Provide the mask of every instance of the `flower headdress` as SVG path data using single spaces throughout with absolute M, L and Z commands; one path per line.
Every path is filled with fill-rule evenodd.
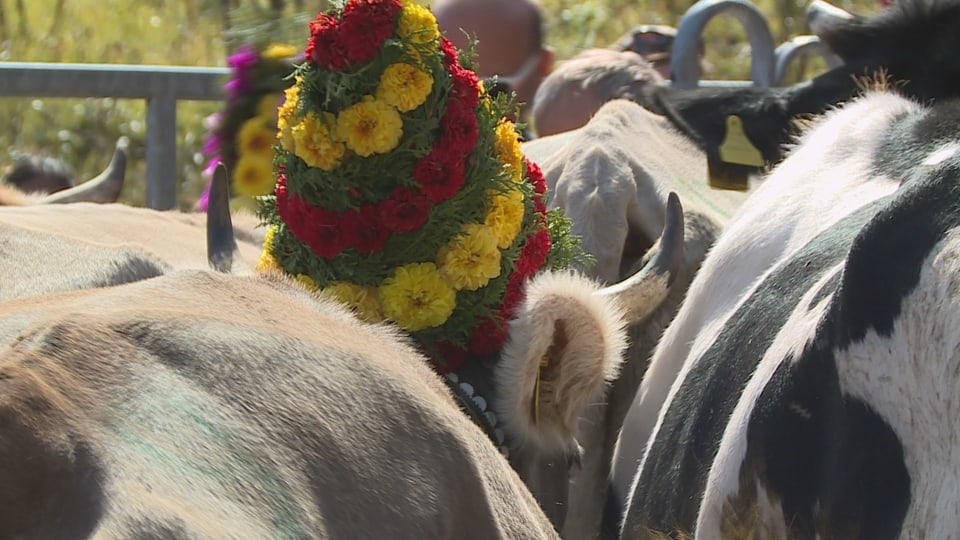
M 442 372 L 452 369 L 467 355 L 482 356 L 497 353 L 506 339 L 505 325 L 522 298 L 525 280 L 546 266 L 568 267 L 579 253 L 579 245 L 569 233 L 569 222 L 557 211 L 546 212 L 545 183 L 539 167 L 522 156 L 517 127 L 505 117 L 511 105 L 506 95 L 491 99 L 467 61 L 465 66 L 451 42 L 441 35 L 430 10 L 407 0 L 350 0 L 319 14 L 312 23 L 305 63 L 298 68 L 279 112 L 275 195 L 261 198 L 259 214 L 269 228 L 260 267 L 277 267 L 352 306 L 360 318 L 370 321 L 392 321 L 407 331 Z
M 202 150 L 210 159 L 204 173 L 210 178 L 218 163 L 224 163 L 232 174 L 232 194 L 251 197 L 273 193 L 273 161 L 278 105 L 283 101 L 283 91 L 293 84 L 291 77 L 295 67 L 303 58 L 297 57 L 298 49 L 292 45 L 272 43 L 261 50 L 252 44 L 241 45 L 228 59 L 228 65 L 231 69 L 231 79 L 225 84 L 226 96 L 224 108 L 209 119 L 210 132 Z M 196 205 L 201 210 L 206 210 L 209 185 Z

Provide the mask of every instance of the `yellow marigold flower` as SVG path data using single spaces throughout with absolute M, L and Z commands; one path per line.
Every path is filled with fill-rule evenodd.
M 290 44 L 278 43 L 272 43 L 262 52 L 261 57 L 267 59 L 280 59 L 292 57 L 297 54 L 298 48 Z
M 489 192 L 491 196 L 490 201 L 491 207 L 485 219 L 484 224 L 496 233 L 498 241 L 497 245 L 499 249 L 504 249 L 511 245 L 519 232 L 522 224 L 525 210 L 523 202 L 524 198 L 523 193 L 520 189 L 511 189 L 508 193 L 503 193 L 493 190 Z
M 288 87 L 284 92 L 284 101 L 278 110 L 277 125 L 277 139 L 280 139 L 282 147 L 289 152 L 294 152 L 294 142 L 291 131 L 292 127 L 297 123 L 296 114 L 299 97 L 299 91 L 301 80 L 301 76 L 296 76 L 297 82 L 294 86 Z
M 261 98 L 257 105 L 257 112 L 256 116 L 261 118 L 261 120 L 267 121 L 273 123 L 277 117 L 281 99 L 280 94 L 268 94 Z
M 270 226 L 266 232 L 264 237 L 263 248 L 264 252 L 272 252 L 274 239 L 275 239 L 277 228 L 276 226 Z
M 523 157 L 519 142 L 519 136 L 513 123 L 508 120 L 502 120 L 497 126 L 495 130 L 495 153 L 501 163 L 510 167 L 513 180 L 518 181 L 522 181 L 522 163 Z
M 412 111 L 425 102 L 433 87 L 433 79 L 431 75 L 407 63 L 395 63 L 387 67 L 381 76 L 377 91 L 377 97 L 402 112 Z
M 412 42 L 421 43 L 426 43 L 439 38 L 440 34 L 437 22 L 430 10 L 420 5 L 412 3 L 406 3 L 402 8 L 399 20 L 397 26 L 397 33 L 400 38 L 410 38 Z
M 320 289 L 315 282 L 308 275 L 304 274 L 299 274 L 295 277 L 297 281 L 305 286 L 309 291 L 316 291 Z
M 376 287 L 368 286 L 362 286 L 346 281 L 337 281 L 323 289 L 323 293 L 352 308 L 362 320 L 369 322 L 380 322 L 384 320 Z
M 276 232 L 276 227 L 270 227 L 266 232 L 263 244 L 263 249 L 258 260 L 256 267 L 256 271 L 275 270 L 281 270 L 281 267 L 272 254 L 273 244 Z
M 233 177 L 233 187 L 238 194 L 251 197 L 269 194 L 273 191 L 275 183 L 272 161 L 272 154 L 257 155 L 252 153 L 241 155 L 236 166 Z
M 259 157 L 262 156 L 269 156 L 272 160 L 273 150 L 272 146 L 275 140 L 272 130 L 268 127 L 269 123 L 264 121 L 263 117 L 254 117 L 244 122 L 237 134 L 238 146 L 238 153 L 242 156 L 251 155 Z
M 322 117 L 311 111 L 291 129 L 291 136 L 294 142 L 294 154 L 302 159 L 308 166 L 330 171 L 337 167 L 344 153 L 344 144 L 335 138 L 335 133 L 331 131 L 335 124 L 335 117 L 330 113 L 324 112 Z
M 398 145 L 403 133 L 403 124 L 399 113 L 396 109 L 385 102 L 368 95 L 361 101 L 342 111 L 337 119 L 337 132 L 346 144 L 348 148 L 360 156 L 366 157 L 374 153 L 386 153 L 392 150 Z
M 266 251 L 263 251 L 258 260 L 255 270 L 259 272 L 272 271 L 282 271 L 282 269 L 274 256 Z
M 498 237 L 492 229 L 480 224 L 468 224 L 463 227 L 464 234 L 455 238 L 438 252 L 438 265 L 442 274 L 453 286 L 455 290 L 475 290 L 485 286 L 490 280 L 500 274 L 501 253 L 498 248 Z
M 379 293 L 384 316 L 408 331 L 415 331 L 443 324 L 453 312 L 456 304 L 456 292 L 443 278 L 434 263 L 412 263 L 396 268 L 393 274 L 380 285 Z

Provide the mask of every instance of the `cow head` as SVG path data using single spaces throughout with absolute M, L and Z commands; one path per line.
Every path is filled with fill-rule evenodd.
M 784 145 L 794 135 L 793 120 L 800 116 L 820 113 L 859 94 L 865 80 L 883 74 L 902 94 L 923 100 L 943 98 L 957 95 L 960 90 L 960 61 L 953 52 L 960 47 L 960 37 L 955 30 L 960 21 L 960 4 L 949 1 L 904 0 L 875 15 L 868 17 L 854 15 L 818 0 L 809 7 L 808 14 L 812 30 L 843 60 L 843 64 L 811 80 L 783 88 L 710 88 L 682 89 L 663 87 L 650 89 L 644 106 L 671 119 L 675 126 L 698 144 L 708 155 L 712 175 L 721 180 L 725 178 L 745 178 L 747 174 L 780 161 Z M 731 117 L 757 151 L 755 159 L 739 159 L 723 154 L 722 147 L 734 131 L 730 124 Z
M 129 142 L 128 137 L 121 137 L 117 142 L 113 158 L 104 171 L 95 177 L 72 187 L 51 193 L 47 195 L 34 195 L 24 192 L 13 185 L 0 185 L 0 206 L 22 206 L 34 204 L 50 204 L 80 202 L 109 203 L 118 201 L 124 182 L 128 146 Z
M 600 286 L 593 280 L 574 273 L 543 273 L 531 279 L 527 286 L 525 300 L 509 325 L 509 339 L 494 362 L 464 362 L 456 372 L 447 376 L 464 409 L 508 456 L 511 464 L 534 494 L 557 529 L 564 523 L 571 468 L 579 464 L 581 451 L 576 435 L 579 419 L 590 405 L 600 402 L 607 383 L 617 375 L 628 342 L 626 327 L 644 319 L 660 305 L 666 297 L 682 259 L 684 224 L 678 197 L 672 193 L 668 199 L 666 225 L 654 255 L 642 269 L 628 279 L 610 286 Z

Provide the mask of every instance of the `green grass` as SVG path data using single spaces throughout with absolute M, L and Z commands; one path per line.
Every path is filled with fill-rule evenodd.
M 279 22 L 270 22 L 266 8 L 258 8 L 256 2 L 245 0 L 243 10 L 230 13 L 235 30 L 225 33 L 218 0 L 0 0 L 4 23 L 0 29 L 0 61 L 117 63 L 198 66 L 224 66 L 228 50 L 254 33 L 269 34 L 271 40 L 304 40 L 308 30 L 303 22 L 316 13 L 300 14 L 295 24 L 292 12 Z M 115 140 L 123 134 L 131 138 L 131 157 L 123 202 L 143 206 L 145 199 L 145 163 L 144 159 L 145 105 L 141 100 L 97 99 L 39 99 L 0 98 L 0 115 L 7 120 L 0 125 L 0 165 L 9 164 L 16 153 L 31 152 L 60 156 L 83 179 L 98 173 L 109 160 Z M 635 24 L 675 24 L 691 2 L 679 0 L 542 0 L 546 16 L 547 40 L 556 49 L 558 59 L 568 58 L 584 48 L 607 46 Z M 203 120 L 220 107 L 216 102 L 179 102 L 177 111 L 179 206 L 188 210 L 203 188 L 201 147 L 207 131 Z M 742 30 L 731 20 L 713 20 L 706 29 L 708 79 L 745 79 L 749 77 L 748 55 Z M 757 5 L 768 18 L 778 43 L 788 36 L 807 32 L 803 18 L 804 0 L 764 0 Z M 865 13 L 876 9 L 873 0 L 847 0 L 839 5 Z M 17 3 L 25 6 L 23 16 L 17 11 Z

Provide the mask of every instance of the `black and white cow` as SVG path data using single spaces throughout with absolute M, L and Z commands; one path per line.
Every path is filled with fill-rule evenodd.
M 875 91 L 818 120 L 727 226 L 691 286 L 682 309 L 663 337 L 623 428 L 615 457 L 614 499 L 626 504 L 620 538 L 692 534 L 697 538 L 957 538 L 960 526 L 960 230 L 960 101 L 942 101 L 926 106 L 887 91 Z
M 670 297 L 645 323 L 633 329 L 636 338 L 618 379 L 606 396 L 605 403 L 589 410 L 592 416 L 581 422 L 581 441 L 586 441 L 583 466 L 571 486 L 565 535 L 574 538 L 593 536 L 599 524 L 608 466 L 618 431 L 651 354 L 644 344 L 654 343 L 672 317 L 706 252 L 748 193 L 715 190 L 707 186 L 708 171 L 718 183 L 733 182 L 760 169 L 723 161 L 720 153 L 730 115 L 736 115 L 766 168 L 780 161 L 784 142 L 792 141 L 797 116 L 817 114 L 860 93 L 864 76 L 884 70 L 902 93 L 924 100 L 945 98 L 960 94 L 960 58 L 952 52 L 960 49 L 960 2 L 953 0 L 904 0 L 872 17 L 860 17 L 815 0 L 807 11 L 812 30 L 842 58 L 845 64 L 812 80 L 784 88 L 703 88 L 688 90 L 658 86 L 643 107 L 621 100 L 609 102 L 583 128 L 523 143 L 525 154 L 542 166 L 549 187 L 550 205 L 562 207 L 573 222 L 573 230 L 583 238 L 585 249 L 597 258 L 590 274 L 609 282 L 620 279 L 654 241 L 663 225 L 662 212 L 667 193 L 677 192 L 684 203 L 686 228 L 684 261 Z M 668 387 L 651 391 L 666 394 Z

